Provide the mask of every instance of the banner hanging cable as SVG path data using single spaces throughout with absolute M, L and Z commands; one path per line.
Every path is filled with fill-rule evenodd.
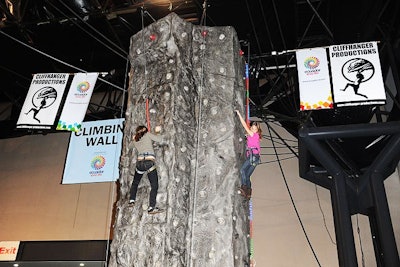
M 118 53 L 108 46 L 103 42 L 94 36 L 84 29 L 77 23 L 73 20 L 71 20 L 74 24 L 87 33 L 112 51 L 118 55 L 124 58 L 128 57 L 127 56 L 127 52 L 125 51 L 119 46 L 113 42 L 108 38 L 96 29 L 86 21 L 82 18 L 78 14 L 62 1 L 58 1 L 66 8 L 77 18 L 83 23 L 99 35 L 105 40 L 119 50 L 123 55 L 122 55 Z M 68 16 L 60 10 L 53 4 L 49 1 L 48 3 L 63 15 L 68 18 Z
M 121 106 L 120 115 L 121 119 L 123 116 L 123 112 L 125 108 L 124 106 L 125 104 L 125 96 L 128 91 L 128 90 L 130 86 L 130 81 L 128 77 L 129 77 L 129 67 L 130 63 L 128 59 L 127 58 L 126 65 L 124 80 L 124 88 L 123 93 Z M 128 84 L 128 88 L 126 88 L 127 82 Z
M 276 56 L 287 54 L 295 53 L 298 51 L 310 49 L 321 48 L 328 48 L 331 46 L 318 46 L 318 47 L 300 48 L 293 49 L 289 50 L 276 51 L 272 51 L 269 53 L 265 53 L 255 56 L 251 56 L 251 59 L 255 59 L 267 57 Z M 379 41 L 368 41 L 371 42 L 375 42 L 379 44 L 381 42 Z M 347 44 L 342 44 L 345 45 Z
M 1 30 L 0 29 L 0 33 L 11 39 L 16 42 L 32 50 L 49 58 L 55 61 L 72 68 L 77 70 L 81 72 L 87 73 L 87 71 L 79 68 L 71 64 L 65 62 L 52 56 L 37 49 L 17 39 Z M 121 87 L 117 85 L 113 84 L 106 80 L 101 78 L 99 78 L 97 79 L 117 89 L 124 91 L 124 88 Z

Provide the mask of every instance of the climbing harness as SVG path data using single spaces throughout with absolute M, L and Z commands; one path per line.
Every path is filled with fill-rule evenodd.
M 141 171 L 136 168 L 135 169 L 136 172 L 140 174 L 143 174 L 147 172 L 148 173 L 152 172 L 152 171 L 156 170 L 156 166 L 155 163 L 152 167 L 145 171 Z
M 141 171 L 136 168 L 135 171 L 140 174 L 143 174 L 147 171 Z
M 150 156 L 155 157 L 155 154 L 147 152 L 143 153 L 138 154 L 138 157 L 144 157 L 144 160 L 146 160 L 146 156 Z
M 257 150 L 259 153 L 258 148 L 254 147 L 250 147 L 246 149 L 248 157 L 249 157 L 250 162 L 253 166 L 257 166 L 260 162 L 260 154 L 258 153 L 254 153 L 253 150 Z
M 152 153 L 144 152 L 146 153 L 142 153 L 138 154 L 138 157 L 143 157 L 143 161 L 148 160 L 154 161 L 155 155 Z M 144 174 L 145 172 L 149 173 L 155 170 L 156 170 L 156 164 L 155 164 L 147 170 L 145 171 L 143 171 L 139 170 L 136 166 L 135 171 L 140 174 Z M 151 156 L 153 158 L 149 159 L 146 159 L 147 156 Z

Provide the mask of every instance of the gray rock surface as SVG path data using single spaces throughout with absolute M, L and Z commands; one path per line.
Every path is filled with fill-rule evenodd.
M 243 130 L 234 111 L 239 108 L 244 114 L 244 97 L 243 62 L 239 52 L 240 48 L 236 33 L 232 27 L 213 27 L 197 26 L 187 23 L 172 13 L 164 18 L 150 25 L 131 38 L 130 57 L 131 67 L 128 105 L 120 166 L 119 197 L 116 207 L 113 238 L 109 266 L 134 267 L 223 266 L 247 266 L 249 258 L 249 237 L 248 204 L 236 191 L 240 184 L 239 170 L 243 159 L 245 143 Z M 146 125 L 146 99 L 148 99 L 151 129 L 158 125 L 162 126 L 166 142 L 155 147 L 159 184 L 157 203 L 166 212 L 151 216 L 146 212 L 150 187 L 146 175 L 142 179 L 134 208 L 128 206 L 129 192 L 135 169 L 136 153 L 129 148 L 135 128 L 139 125 Z

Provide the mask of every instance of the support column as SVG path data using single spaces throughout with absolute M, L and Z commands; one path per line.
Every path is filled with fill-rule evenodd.
M 400 262 L 384 185 L 384 180 L 393 173 L 400 159 L 400 122 L 388 122 L 383 123 L 352 125 L 343 125 L 326 127 L 300 128 L 299 133 L 299 152 L 301 156 L 299 162 L 299 169 L 301 177 L 317 184 L 329 185 L 329 181 L 333 181 L 331 187 L 326 187 L 331 191 L 331 196 L 335 227 L 339 262 L 340 267 L 350 267 L 357 266 L 357 262 L 351 218 L 351 214 L 367 214 L 370 220 L 373 243 L 376 257 L 377 267 L 400 267 Z M 368 167 L 361 169 L 355 168 L 355 164 L 350 163 L 351 159 L 343 151 L 327 146 L 326 143 L 335 142 L 339 139 L 372 136 L 382 136 L 386 136 L 385 144 L 383 143 L 378 155 L 370 155 L 375 157 Z M 311 163 L 309 152 L 317 162 Z M 325 169 L 326 173 L 325 174 L 319 169 Z

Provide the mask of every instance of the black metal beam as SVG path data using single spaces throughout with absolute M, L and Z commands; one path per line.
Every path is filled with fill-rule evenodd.
M 339 266 L 344 267 L 357 266 L 357 262 L 351 218 L 351 214 L 366 214 L 369 218 L 377 266 L 394 267 L 400 266 L 400 261 L 396 243 L 384 184 L 384 180 L 394 172 L 396 166 L 400 159 L 400 122 L 387 122 L 385 123 L 346 125 L 323 127 L 315 127 L 311 128 L 304 126 L 299 130 L 299 173 L 301 177 L 317 184 L 324 184 L 320 181 L 325 181 L 325 187 L 330 190 L 337 243 Z M 357 170 L 356 175 L 347 172 L 338 162 L 348 157 L 337 157 L 337 148 L 327 145 L 332 139 L 341 138 L 354 138 L 385 135 L 388 140 L 373 161 L 370 166 L 362 170 Z M 310 160 L 312 154 L 326 172 L 319 172 L 319 182 L 311 171 L 315 167 L 311 165 Z M 332 181 L 330 186 L 326 186 L 328 181 Z

